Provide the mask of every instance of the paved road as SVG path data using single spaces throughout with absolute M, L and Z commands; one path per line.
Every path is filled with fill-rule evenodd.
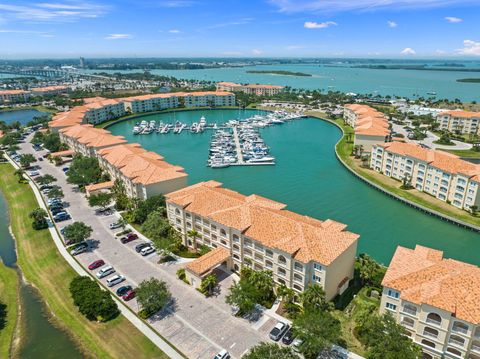
M 176 264 L 157 264 L 158 256 L 153 254 L 145 258 L 136 253 L 133 248 L 139 241 L 134 241 L 125 245 L 116 240 L 108 226 L 117 220 L 117 215 L 99 216 L 90 208 L 84 195 L 66 182 L 66 177 L 60 167 L 56 167 L 47 160 L 35 162 L 40 168 L 41 174 L 51 174 L 59 180 L 55 183 L 62 188 L 65 195 L 64 200 L 70 205 L 67 209 L 74 220 L 85 222 L 93 228 L 92 240 L 95 250 L 77 256 L 77 260 L 85 267 L 93 261 L 101 258 L 107 263 L 113 265 L 118 274 L 126 275 L 127 281 L 122 284 L 130 283 L 135 286 L 144 280 L 153 277 L 166 281 L 175 300 L 174 306 L 150 321 L 152 327 L 179 349 L 189 358 L 211 358 L 222 348 L 227 349 L 234 358 L 238 358 L 251 347 L 262 341 L 268 340 L 267 334 L 274 324 L 269 321 L 258 327 L 243 319 L 236 318 L 231 315 L 229 306 L 223 301 L 224 293 L 217 298 L 206 298 L 196 290 L 176 278 L 175 272 L 181 266 Z M 34 153 L 38 158 L 43 152 L 33 152 L 30 143 L 21 144 L 20 153 Z M 222 288 L 227 288 L 232 276 L 228 276 L 222 284 Z M 137 310 L 136 299 L 127 303 L 132 309 Z M 71 220 L 60 223 L 59 227 L 71 224 Z

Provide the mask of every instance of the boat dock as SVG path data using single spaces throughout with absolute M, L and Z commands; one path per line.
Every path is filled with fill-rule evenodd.
M 233 136 L 234 138 L 237 155 L 237 164 L 240 165 L 245 164 L 239 138 L 237 128 L 235 125 L 233 128 Z

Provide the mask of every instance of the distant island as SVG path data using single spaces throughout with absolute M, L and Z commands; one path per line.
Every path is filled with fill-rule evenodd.
M 463 79 L 459 79 L 455 80 L 458 82 L 467 83 L 480 83 L 480 78 L 464 78 Z
M 380 65 L 362 65 L 348 66 L 354 68 L 369 69 L 382 70 L 411 70 L 428 71 L 461 72 L 480 72 L 480 68 L 458 68 L 436 67 L 429 67 L 426 65 L 400 65 L 402 64 L 394 65 Z M 326 66 L 329 67 L 339 67 L 337 66 Z
M 310 77 L 313 75 L 309 74 L 300 72 L 295 72 L 280 70 L 248 70 L 247 73 L 258 74 L 272 74 L 290 76 L 295 76 Z
M 457 63 L 453 63 L 453 62 L 451 63 L 434 64 L 431 66 L 438 67 L 465 67 L 465 65 L 463 64 Z

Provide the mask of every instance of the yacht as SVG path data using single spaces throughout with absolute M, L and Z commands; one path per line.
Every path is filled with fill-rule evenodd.
M 141 130 L 140 126 L 134 126 L 133 130 L 132 131 L 133 134 L 135 135 L 140 134 Z

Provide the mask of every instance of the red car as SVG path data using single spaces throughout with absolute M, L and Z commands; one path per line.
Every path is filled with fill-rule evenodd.
M 88 266 L 88 267 L 89 270 L 93 270 L 98 268 L 104 265 L 106 263 L 102 260 L 98 260 L 93 262 Z
M 128 301 L 134 298 L 136 294 L 135 291 L 131 290 L 130 289 L 127 293 L 122 296 L 122 298 L 124 301 Z
M 121 243 L 125 244 L 126 243 L 130 242 L 137 239 L 139 235 L 131 233 L 126 236 L 125 236 L 120 239 Z

